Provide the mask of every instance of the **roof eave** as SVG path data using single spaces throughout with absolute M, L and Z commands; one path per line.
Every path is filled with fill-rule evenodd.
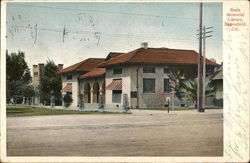
M 81 80 L 82 79 L 93 78 L 100 77 L 104 77 L 106 75 L 104 74 L 100 75 L 96 75 L 84 77 L 80 77 L 79 79 Z
M 191 63 L 162 63 L 146 62 L 124 62 L 120 63 L 105 65 L 101 65 L 97 67 L 102 68 L 106 68 L 111 67 L 120 66 L 128 64 L 130 65 L 133 64 L 141 64 L 139 65 L 144 64 L 150 64 L 165 65 L 197 65 L 199 64 Z M 219 64 L 206 64 L 206 66 L 219 66 Z

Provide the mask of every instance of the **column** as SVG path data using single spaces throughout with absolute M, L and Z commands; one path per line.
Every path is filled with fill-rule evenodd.
M 93 89 L 92 87 L 90 90 L 90 101 L 92 105 L 93 103 L 93 99 L 94 98 L 93 94 L 94 96 Z

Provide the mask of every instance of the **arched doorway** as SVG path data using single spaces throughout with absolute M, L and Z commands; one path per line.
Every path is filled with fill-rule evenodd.
M 105 97 L 106 93 L 105 86 L 105 80 L 102 85 L 102 91 L 103 101 L 105 104 Z
M 86 83 L 84 87 L 84 102 L 87 103 L 91 103 L 91 94 L 90 89 L 91 91 L 90 86 L 90 84 L 88 83 Z
M 96 81 L 93 86 L 93 103 L 98 103 L 99 97 L 99 92 L 100 94 L 99 90 L 100 88 L 98 83 Z

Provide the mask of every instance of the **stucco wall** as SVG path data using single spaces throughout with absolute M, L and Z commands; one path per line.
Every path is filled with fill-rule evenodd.
M 130 103 L 131 108 L 136 108 L 137 104 L 137 99 L 139 99 L 139 108 L 161 108 L 165 106 L 166 102 L 166 97 L 170 97 L 170 106 L 174 105 L 176 107 L 180 107 L 183 102 L 182 102 L 175 97 L 176 98 L 172 98 L 174 97 L 172 93 L 164 93 L 164 79 L 169 79 L 168 75 L 164 73 L 164 67 L 168 66 L 154 65 L 155 69 L 155 73 L 143 73 L 143 66 L 130 65 L 128 66 L 123 66 L 122 74 L 113 74 L 113 68 L 108 68 L 106 72 L 106 87 L 114 80 L 112 79 L 117 79 L 121 78 L 122 80 L 122 94 L 127 93 Z M 144 93 L 143 90 L 143 79 L 146 78 L 154 78 L 155 80 L 155 93 Z M 112 90 L 106 90 L 106 104 L 117 104 L 112 102 Z M 131 98 L 131 91 L 137 92 L 137 68 L 138 70 L 138 98 Z M 122 105 L 123 103 L 123 97 L 120 103 L 117 105 Z M 117 68 L 119 67 L 114 67 Z
M 64 88 L 67 84 L 68 83 L 72 83 L 72 97 L 73 101 L 71 105 L 68 107 L 77 107 L 78 103 L 78 92 L 79 88 L 77 79 L 78 75 L 77 74 L 73 74 L 72 77 L 72 79 L 71 80 L 67 80 L 67 75 L 63 75 L 61 76 L 62 80 L 62 88 Z M 63 97 L 65 94 L 65 92 L 63 92 Z
M 102 86 L 105 80 L 104 77 L 95 77 L 97 78 L 92 77 L 94 78 L 90 78 L 82 79 L 80 81 L 80 91 L 82 95 L 83 93 L 83 99 L 84 103 L 88 103 L 85 99 L 84 101 L 85 94 L 84 89 L 85 85 L 89 83 L 90 85 L 91 92 L 90 93 L 91 103 L 93 103 L 93 87 L 94 83 L 96 83 L 97 82 L 99 86 L 99 93 L 102 94 Z
M 159 66 L 155 65 L 155 73 L 143 73 L 143 66 L 133 66 L 133 70 L 132 71 L 133 73 L 131 79 L 131 90 L 133 91 L 137 91 L 136 84 L 137 86 L 137 68 L 138 70 L 138 92 L 139 104 L 139 108 L 153 108 L 160 107 L 160 108 L 164 107 L 166 99 L 166 97 L 170 97 L 172 102 L 172 95 L 169 93 L 164 93 L 164 79 L 169 79 L 169 77 L 164 72 L 164 66 Z M 144 93 L 143 90 L 143 79 L 146 78 L 154 78 L 155 80 L 155 93 Z M 131 103 L 132 101 L 131 105 L 134 109 L 137 105 L 137 100 L 136 98 L 132 98 Z M 177 103 L 177 101 L 174 102 Z
M 122 79 L 122 95 L 124 94 L 126 93 L 128 95 L 128 99 L 130 99 L 131 81 L 131 74 L 133 70 L 133 68 L 128 66 L 124 67 L 122 67 L 122 74 L 113 74 L 113 68 L 107 68 L 106 71 L 106 77 L 105 79 L 106 87 L 115 79 Z M 107 90 L 106 88 L 106 104 L 120 105 L 118 106 L 121 107 L 123 103 L 123 96 L 122 96 L 121 101 L 121 103 L 113 103 L 112 100 L 112 90 Z M 121 68 L 119 67 L 114 67 L 117 68 Z

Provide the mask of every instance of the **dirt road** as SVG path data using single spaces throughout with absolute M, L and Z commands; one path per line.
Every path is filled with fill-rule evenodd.
M 10 156 L 222 156 L 223 150 L 223 121 L 222 110 L 208 110 L 204 113 L 199 113 L 195 111 L 176 111 L 169 114 L 165 111 L 157 111 L 133 110 L 133 114 L 87 115 L 68 115 L 46 116 L 20 117 L 13 117 L 7 118 L 7 155 Z

